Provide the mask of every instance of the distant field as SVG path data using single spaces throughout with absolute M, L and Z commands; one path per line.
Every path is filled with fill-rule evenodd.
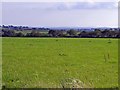
M 2 60 L 3 65 L 2 68 L 2 73 L 3 85 L 6 87 L 11 88 L 15 87 L 20 88 L 25 88 L 23 87 L 32 88 L 36 87 L 43 88 L 50 88 L 63 87 L 62 85 L 66 82 L 70 82 L 69 80 L 73 81 L 77 80 L 82 82 L 83 83 L 85 88 L 87 87 L 98 88 L 105 88 L 118 87 L 118 39 L 113 39 L 112 38 L 110 42 L 109 39 L 101 39 L 103 38 L 96 39 L 98 38 L 94 39 L 88 38 L 90 39 L 72 38 L 3 38 L 3 44 L 2 50 L 3 48 L 2 55 L 3 55 Z
M 14 31 L 17 33 L 21 32 L 22 33 L 26 35 L 27 33 L 31 33 L 33 31 L 31 30 L 25 30 L 21 31 Z M 43 33 L 47 34 L 49 32 L 46 30 L 39 30 L 41 31 L 37 30 L 41 33 Z

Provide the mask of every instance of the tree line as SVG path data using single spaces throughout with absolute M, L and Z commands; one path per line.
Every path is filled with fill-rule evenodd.
M 47 29 L 41 30 L 36 30 L 34 29 L 33 31 L 33 29 L 28 32 L 27 30 L 19 30 L 5 29 L 3 27 L 0 33 L 0 36 L 5 37 L 69 37 L 84 38 L 98 38 L 103 37 L 104 39 L 104 37 L 119 38 L 120 36 L 120 32 L 118 28 L 114 29 L 110 28 L 112 29 L 104 29 L 104 30 L 96 28 L 96 29 L 88 31 L 83 30 L 79 31 L 73 29 L 67 30 L 55 30 L 49 29 L 45 30 Z

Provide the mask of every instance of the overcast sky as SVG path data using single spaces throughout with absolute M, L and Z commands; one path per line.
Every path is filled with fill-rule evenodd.
M 30 26 L 49 27 L 117 27 L 118 25 L 118 7 L 117 2 L 113 0 L 112 2 L 94 2 L 94 0 L 88 0 L 85 2 L 3 2 L 2 5 L 2 24 L 7 25 L 21 25 Z

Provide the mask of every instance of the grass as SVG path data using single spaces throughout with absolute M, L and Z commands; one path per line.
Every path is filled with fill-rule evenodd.
M 111 43 L 109 43 L 109 39 L 104 39 L 100 38 L 92 39 L 91 38 L 87 39 L 79 38 L 80 39 L 74 38 L 3 38 L 2 57 L 2 76 L 3 84 L 5 87 L 12 88 L 14 87 L 19 88 L 33 88 L 37 87 L 42 88 L 53 88 L 64 87 L 61 85 L 61 81 L 64 81 L 68 79 L 72 79 L 73 81 L 77 79 L 78 80 L 85 84 L 85 87 L 104 88 L 111 88 L 118 87 L 118 40 L 116 39 L 111 39 Z
M 27 33 L 31 33 L 33 31 L 31 30 L 25 30 L 21 31 L 19 30 L 14 32 L 19 33 L 20 32 L 26 35 Z M 40 30 L 40 32 L 38 29 L 39 33 L 47 34 L 49 32 L 45 30 Z

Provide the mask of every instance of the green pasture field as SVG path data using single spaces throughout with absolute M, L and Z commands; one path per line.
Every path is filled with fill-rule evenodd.
M 114 88 L 118 87 L 118 39 L 110 39 L 110 41 L 107 37 L 106 39 L 100 38 L 69 38 L 3 38 L 2 41 L 2 78 L 3 86 L 9 88 L 60 88 L 66 85 L 65 87 L 69 87 L 71 81 L 71 83 L 82 82 L 83 86 L 83 88 Z M 68 82 L 69 83 L 67 86 L 66 82 Z
M 20 32 L 26 35 L 27 33 L 31 33 L 33 31 L 31 30 L 18 31 L 17 30 L 14 32 L 19 33 Z M 46 30 L 39 30 L 41 31 L 37 30 L 41 33 L 47 34 L 49 32 Z

